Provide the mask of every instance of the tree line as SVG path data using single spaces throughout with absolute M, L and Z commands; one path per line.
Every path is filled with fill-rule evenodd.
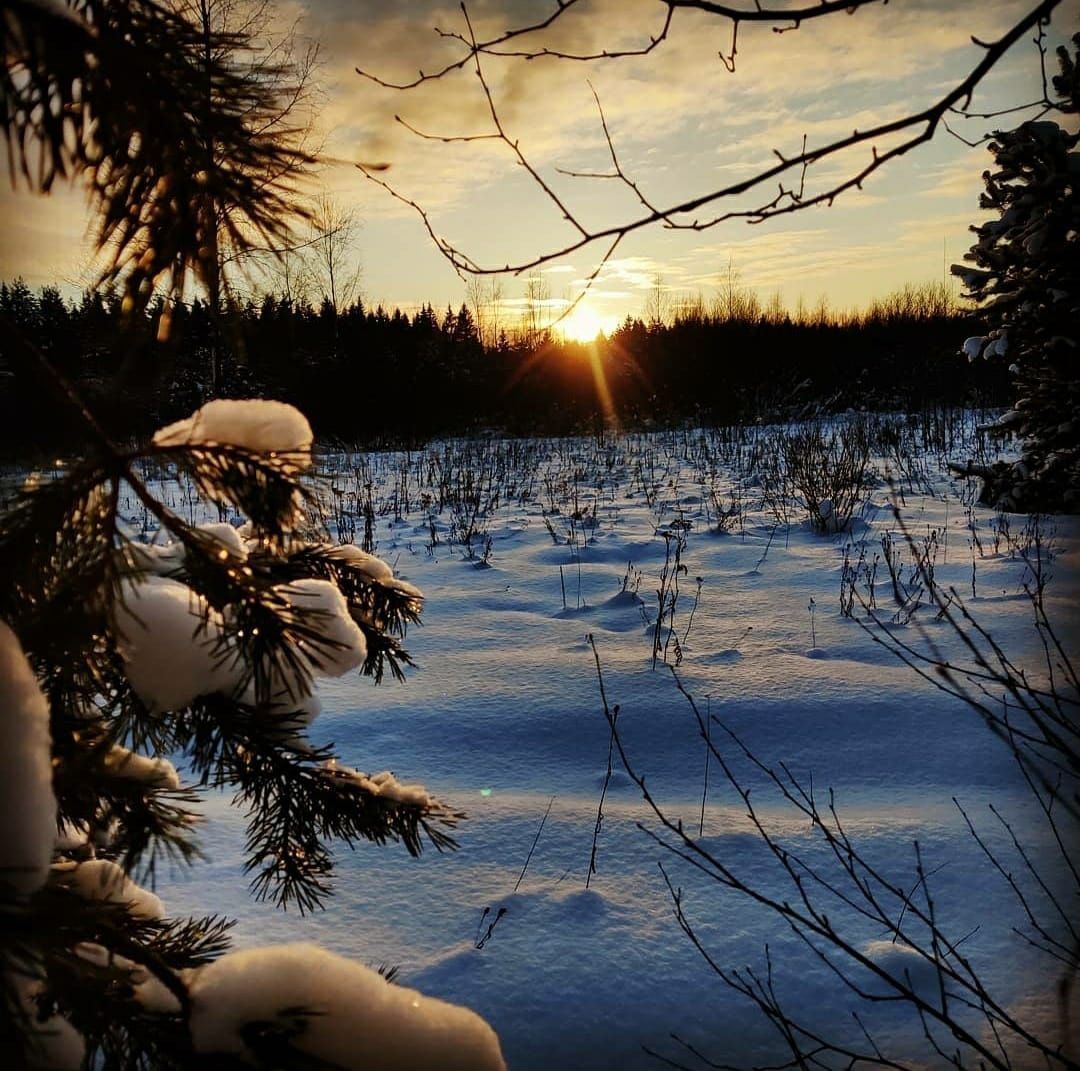
M 366 444 L 481 431 L 567 433 L 613 417 L 628 427 L 687 420 L 714 422 L 794 416 L 845 408 L 918 408 L 939 404 L 1002 404 L 1009 398 L 1006 372 L 994 363 L 969 364 L 959 352 L 963 339 L 979 329 L 977 315 L 946 299 L 943 286 L 908 287 L 858 314 L 832 314 L 825 303 L 790 314 L 776 301 L 765 307 L 752 300 L 682 303 L 666 321 L 628 317 L 615 331 L 588 344 L 560 339 L 556 328 L 509 330 L 482 339 L 475 313 L 466 304 L 440 312 L 427 304 L 412 314 L 355 301 L 339 312 L 328 299 L 318 306 L 273 294 L 236 306 L 222 319 L 201 299 L 168 308 L 169 337 L 160 340 L 158 326 L 167 309 L 160 300 L 133 321 L 118 299 L 89 290 L 79 301 L 65 301 L 56 287 L 31 289 L 20 280 L 0 285 L 0 310 L 77 388 L 112 434 L 120 438 L 142 435 L 215 397 L 261 397 L 290 401 L 308 414 L 319 437 Z M 9 360 L 0 341 L 0 441 L 8 454 L 67 445 L 54 397 L 23 362 Z

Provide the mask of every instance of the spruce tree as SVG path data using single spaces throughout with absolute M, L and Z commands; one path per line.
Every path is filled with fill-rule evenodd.
M 1021 454 L 1015 461 L 972 472 L 984 478 L 982 501 L 1009 511 L 1080 511 L 1080 378 L 1077 373 L 1080 314 L 1080 203 L 1077 198 L 1080 163 L 1077 134 L 1046 118 L 996 133 L 989 145 L 996 166 L 982 175 L 986 186 L 979 205 L 995 212 L 997 217 L 971 228 L 978 239 L 964 258 L 970 265 L 953 266 L 971 298 L 981 305 L 989 331 L 966 340 L 962 350 L 971 361 L 981 358 L 1006 361 L 1014 379 L 1015 401 L 993 430 L 1019 436 Z M 1052 80 L 1060 113 L 1075 116 L 1080 110 L 1080 84 L 1076 59 L 1063 47 L 1058 50 L 1061 73 Z M 1080 34 L 1072 40 L 1080 50 Z

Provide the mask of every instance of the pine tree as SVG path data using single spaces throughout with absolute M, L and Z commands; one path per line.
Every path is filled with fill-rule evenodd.
M 312 431 L 297 409 L 279 402 L 215 399 L 135 448 L 113 442 L 49 357 L 20 328 L 20 292 L 0 292 L 6 358 L 48 383 L 86 443 L 84 456 L 2 492 L 8 506 L 0 519 L 0 1066 L 23 1068 L 426 1068 L 503 1069 L 496 1035 L 476 1014 L 395 985 L 364 966 L 304 944 L 229 952 L 229 919 L 173 917 L 149 887 L 163 858 L 186 864 L 198 857 L 195 805 L 200 788 L 230 789 L 248 817 L 245 869 L 254 895 L 303 912 L 320 906 L 331 889 L 331 843 L 400 842 L 409 853 L 453 847 L 452 830 L 460 817 L 419 786 L 351 768 L 308 739 L 307 726 L 319 711 L 316 681 L 332 675 L 401 676 L 410 662 L 402 640 L 421 612 L 422 595 L 378 559 L 323 529 L 312 484 Z M 190 274 L 206 286 L 218 263 L 200 205 L 212 199 L 237 228 L 237 243 L 288 233 L 288 185 L 307 157 L 284 142 L 252 137 L 244 118 L 273 96 L 229 66 L 229 35 L 213 38 L 207 65 L 207 35 L 177 8 L 146 0 L 75 0 L 69 5 L 19 0 L 6 5 L 0 28 L 6 63 L 0 82 L 0 123 L 16 173 L 40 193 L 60 177 L 83 177 L 99 212 L 97 243 L 110 249 L 103 281 L 122 282 L 130 309 L 148 306 L 157 287 L 177 298 Z M 220 521 L 199 524 L 167 507 L 162 491 L 176 480 Z M 211 173 L 196 166 L 200 149 L 211 142 L 229 164 Z M 198 107 L 206 76 L 213 79 L 215 109 Z
M 983 470 L 964 469 L 985 479 L 981 500 L 1011 511 L 1080 511 L 1080 378 L 1077 373 L 1080 314 L 1080 206 L 1076 189 L 1080 171 L 1079 136 L 1046 119 L 1025 123 L 1013 131 L 997 132 L 989 145 L 995 161 L 995 170 L 985 172 L 980 207 L 995 211 L 998 217 L 971 228 L 978 240 L 964 258 L 975 266 L 953 266 L 971 298 L 980 303 L 989 326 L 988 334 L 967 339 L 962 349 L 971 361 L 980 357 L 1007 361 L 1014 378 L 1015 404 L 994 426 L 996 431 L 1017 433 L 1022 444 L 1019 459 Z M 1061 113 L 1076 115 L 1080 109 L 1080 84 L 1076 59 L 1063 47 L 1058 50 L 1061 73 L 1053 79 Z M 1072 39 L 1080 50 L 1080 33 Z
M 187 863 L 198 855 L 193 808 L 199 787 L 229 788 L 248 813 L 247 869 L 254 895 L 307 911 L 320 905 L 331 888 L 329 842 L 400 841 L 410 853 L 454 846 L 449 831 L 460 817 L 418 786 L 352 769 L 307 739 L 306 726 L 318 711 L 316 680 L 357 670 L 378 682 L 386 670 L 399 677 L 410 660 L 400 641 L 421 610 L 421 594 L 382 562 L 352 545 L 338 546 L 311 528 L 311 493 L 300 478 L 310 464 L 311 428 L 293 407 L 265 401 L 215 401 L 130 452 L 101 439 L 89 456 L 47 482 L 30 481 L 0 522 L 0 655 L 4 670 L 0 808 L 0 993 L 8 1025 L 0 1045 L 34 1066 L 183 1067 L 214 1051 L 222 1036 L 204 1024 L 231 1000 L 238 1009 L 229 1039 L 256 1060 L 268 1039 L 295 1045 L 297 1057 L 328 1052 L 347 1024 L 303 1017 L 305 989 L 282 1005 L 241 974 L 216 989 L 212 1006 L 198 996 L 212 961 L 226 949 L 229 923 L 220 917 L 170 919 L 157 897 L 142 887 L 163 858 Z M 188 523 L 162 504 L 159 486 L 174 478 L 249 518 L 245 527 Z M 478 1067 L 501 1067 L 493 1034 L 470 1013 L 451 1008 Z M 149 544 L 136 540 L 123 520 L 121 503 L 137 500 L 164 539 Z M 297 977 L 318 951 L 294 952 Z M 250 1008 L 264 1007 L 251 1038 Z M 168 756 L 183 758 L 187 785 Z M 273 1066 L 291 1065 L 277 1045 Z

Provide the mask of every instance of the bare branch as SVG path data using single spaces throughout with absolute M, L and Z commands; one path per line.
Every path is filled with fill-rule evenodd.
M 695 197 L 667 205 L 653 204 L 620 164 L 598 95 L 593 90 L 612 165 L 611 171 L 556 169 L 558 173 L 577 178 L 612 178 L 633 192 L 643 210 L 637 215 L 606 226 L 590 226 L 548 182 L 503 125 L 492 89 L 483 72 L 481 56 L 505 56 L 531 59 L 543 56 L 586 60 L 645 54 L 666 37 L 675 8 L 693 8 L 731 20 L 734 26 L 731 53 L 722 58 L 729 69 L 734 65 L 737 42 L 735 35 L 740 22 L 784 22 L 777 30 L 795 28 L 807 20 L 861 8 L 861 3 L 826 2 L 783 12 L 756 4 L 750 9 L 698 0 L 665 0 L 667 16 L 659 34 L 639 50 L 577 55 L 544 48 L 517 52 L 498 49 L 507 42 L 546 29 L 574 7 L 577 0 L 566 0 L 545 19 L 486 40 L 478 39 L 464 3 L 466 34 L 439 32 L 466 45 L 466 55 L 443 68 L 406 83 L 390 83 L 363 71 L 364 76 L 384 87 L 405 89 L 440 77 L 471 63 L 481 85 L 491 125 L 489 133 L 442 137 L 416 131 L 421 137 L 446 141 L 498 140 L 504 142 L 514 158 L 576 234 L 570 241 L 514 263 L 480 264 L 453 242 L 439 237 L 427 211 L 360 166 L 365 175 L 416 211 L 441 252 L 459 274 L 523 273 L 602 242 L 613 242 L 657 223 L 671 229 L 702 231 L 737 218 L 754 224 L 819 205 L 830 205 L 848 190 L 857 189 L 890 162 L 932 139 L 950 114 L 965 114 L 974 91 L 1003 56 L 1032 29 L 1040 30 L 1062 0 L 1042 0 L 994 42 L 977 42 L 985 51 L 977 64 L 943 96 L 926 107 L 812 148 L 804 141 L 801 151 L 789 157 L 776 149 L 777 162 L 749 177 Z M 843 178 L 812 194 L 806 192 L 806 182 L 817 164 L 864 146 L 870 154 Z M 722 207 L 737 198 L 776 185 L 777 193 L 748 207 Z M 798 174 L 798 185 L 785 185 L 786 177 Z M 713 214 L 698 215 L 705 208 Z

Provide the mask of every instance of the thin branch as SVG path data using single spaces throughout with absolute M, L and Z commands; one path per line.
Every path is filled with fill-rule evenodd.
M 554 190 L 503 127 L 492 91 L 483 74 L 480 57 L 491 53 L 497 44 L 547 27 L 575 4 L 569 0 L 543 21 L 484 42 L 476 37 L 464 5 L 468 35 L 445 34 L 466 43 L 468 55 L 440 70 L 405 84 L 387 83 L 361 71 L 375 82 L 394 88 L 405 88 L 439 77 L 472 61 L 482 87 L 495 139 L 504 141 L 518 164 L 526 169 L 541 192 L 578 234 L 573 240 L 519 262 L 496 265 L 480 264 L 451 241 L 439 237 L 426 209 L 400 194 L 362 165 L 357 165 L 366 176 L 417 212 L 437 248 L 460 274 L 521 273 L 574 253 L 599 241 L 615 241 L 658 222 L 668 228 L 701 231 L 738 218 L 754 224 L 819 205 L 830 205 L 845 192 L 857 188 L 888 163 L 933 138 L 946 115 L 966 107 L 978 85 L 1017 41 L 1047 20 L 1062 0 L 1043 0 L 993 43 L 976 42 L 985 49 L 980 61 L 950 90 L 929 107 L 851 134 L 818 147 L 806 148 L 789 157 L 776 150 L 777 163 L 750 177 L 693 198 L 662 207 L 650 203 L 619 166 L 601 111 L 601 123 L 612 154 L 614 169 L 609 177 L 618 177 L 636 194 L 644 210 L 639 216 L 596 228 L 588 226 Z M 736 21 L 763 22 L 785 20 L 796 26 L 805 20 L 860 7 L 860 3 L 827 2 L 782 13 L 759 5 L 747 10 L 695 0 L 669 0 L 667 8 L 691 7 Z M 870 159 L 843 179 L 807 197 L 804 182 L 811 167 L 848 150 L 869 145 Z M 702 219 L 694 213 L 780 181 L 776 195 L 749 208 L 733 208 Z M 878 147 L 879 141 L 907 132 L 908 136 L 885 150 Z M 798 189 L 783 186 L 783 178 L 791 174 L 800 174 Z M 580 176 L 602 177 L 597 173 L 577 172 Z

